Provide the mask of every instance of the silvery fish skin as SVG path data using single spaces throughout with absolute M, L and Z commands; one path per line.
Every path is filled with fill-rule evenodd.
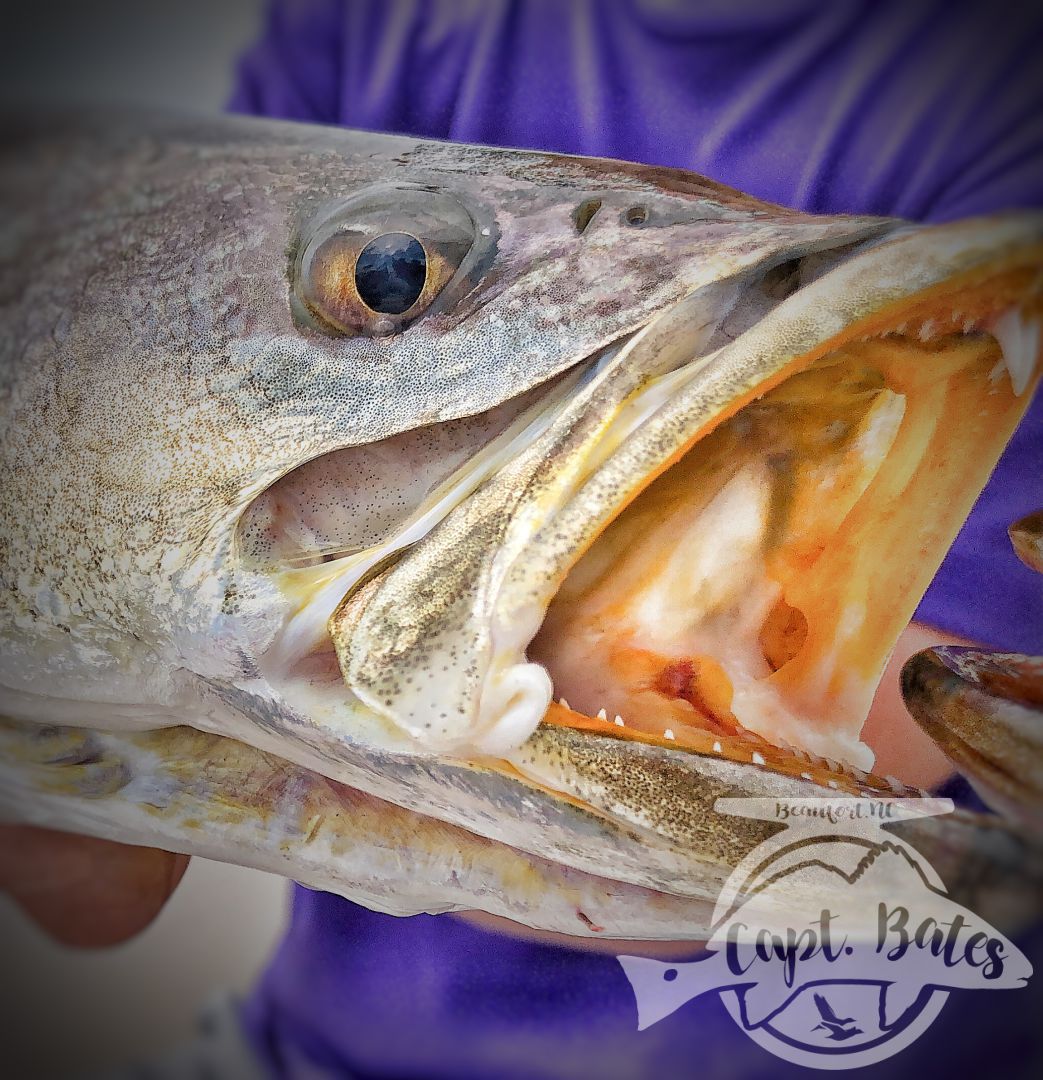
M 5 817 L 261 866 L 395 913 L 479 907 L 546 930 L 628 937 L 703 937 L 719 885 L 767 827 L 714 813 L 719 795 L 882 791 L 876 777 L 775 746 L 724 737 L 702 747 L 620 734 L 554 710 L 550 677 L 525 651 L 569 569 L 650 482 L 727 418 L 836 345 L 913 326 L 917 341 L 968 329 L 1004 405 L 996 430 L 1011 431 L 1038 377 L 1036 355 L 999 354 L 989 321 L 1022 310 L 1035 326 L 1043 216 L 1019 213 L 927 230 L 873 217 L 817 217 L 781 209 L 679 170 L 247 120 L 125 115 L 8 123 L 0 163 L 3 446 L 0 705 L 5 721 L 0 806 Z M 1006 904 L 1011 878 L 1037 865 L 1020 832 L 964 817 L 910 827 L 977 900 Z M 418 239 L 429 252 L 423 295 L 404 313 L 361 304 L 350 280 L 366 242 L 385 233 Z

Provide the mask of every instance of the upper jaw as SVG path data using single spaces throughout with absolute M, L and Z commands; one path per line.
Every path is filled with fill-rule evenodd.
M 627 735 L 675 747 L 684 740 L 676 723 L 732 734 L 752 732 L 771 741 L 868 770 L 874 756 L 857 738 L 889 653 L 1027 404 L 1039 372 L 1040 218 L 970 223 L 894 239 L 841 265 L 819 282 L 795 294 L 705 365 L 676 374 L 687 381 L 553 522 L 553 537 L 593 551 L 563 583 L 552 564 L 542 568 L 556 598 L 532 656 L 550 666 L 560 691 L 582 713 L 625 717 Z M 884 373 L 879 389 L 855 387 L 870 404 L 861 431 L 833 472 L 803 478 L 787 444 L 771 446 L 759 457 L 745 446 L 758 438 L 756 424 L 779 400 L 814 405 L 815 371 L 840 360 Z M 717 576 L 701 585 L 719 609 L 679 624 L 689 643 L 665 642 L 648 620 L 664 622 L 679 579 L 642 556 L 670 526 L 678 502 L 692 498 L 679 486 L 723 448 L 721 490 L 700 518 L 688 520 L 678 554 Z M 801 638 L 780 657 L 745 658 L 745 641 L 730 639 L 724 652 L 704 651 L 714 617 L 752 610 L 751 649 L 756 651 L 777 607 L 800 618 Z M 690 693 L 649 684 L 692 655 L 715 670 Z M 598 515 L 631 476 L 639 489 L 674 464 L 605 534 Z M 812 518 L 786 524 L 781 497 Z M 742 758 L 764 767 L 766 755 L 754 742 Z M 840 482 L 865 485 L 848 508 Z M 681 590 L 680 616 L 703 600 Z M 784 460 L 782 484 L 757 474 L 778 470 L 771 458 Z M 800 756 L 790 755 L 780 767 L 806 775 Z M 621 598 L 618 580 L 629 573 L 637 592 Z M 688 740 L 720 754 L 722 740 Z M 737 597 L 720 599 L 730 573 Z M 730 517 L 713 516 L 731 493 Z M 759 404 L 723 425 L 754 397 Z M 767 587 L 767 607 L 750 595 Z M 816 536 L 817 519 L 835 519 Z M 611 727 L 584 722 L 586 728 L 611 733 Z M 575 724 L 568 715 L 555 715 L 555 723 Z M 834 765 L 830 779 L 846 783 Z M 623 658 L 603 664 L 610 650 Z M 649 576 L 670 586 L 649 587 Z M 669 547 L 655 561 L 674 558 Z

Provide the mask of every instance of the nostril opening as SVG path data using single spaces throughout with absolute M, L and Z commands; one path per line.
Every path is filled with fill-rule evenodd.
M 639 226 L 644 224 L 647 220 L 648 215 L 645 207 L 641 206 L 633 206 L 625 211 L 624 218 L 627 224 L 634 226 Z
M 578 233 L 582 234 L 602 205 L 602 199 L 592 198 L 586 200 L 579 205 L 574 212 L 573 219 Z
M 784 299 L 796 291 L 802 283 L 803 260 L 799 258 L 793 258 L 782 263 L 768 271 L 764 278 L 763 287 L 768 295 L 778 300 Z

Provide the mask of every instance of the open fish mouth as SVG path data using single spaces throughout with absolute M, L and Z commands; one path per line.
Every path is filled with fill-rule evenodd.
M 884 306 L 804 354 L 751 400 L 719 418 L 615 518 L 567 575 L 528 654 L 548 667 L 559 699 L 544 721 L 731 756 L 760 767 L 795 771 L 811 782 L 851 790 L 852 778 L 885 791 L 899 789 L 893 778 L 868 777 L 875 755 L 859 736 L 889 654 L 1012 432 L 1038 374 L 1040 299 L 1029 292 L 1039 273 L 1030 269 L 1019 297 L 1018 271 L 993 264 Z M 813 284 L 795 304 L 796 311 L 815 302 Z M 753 338 L 773 329 L 764 324 L 747 332 Z M 791 318 L 780 306 L 770 319 Z
M 350 697 L 367 739 L 391 754 L 427 755 L 497 772 L 606 814 L 617 808 L 563 750 L 597 735 L 599 744 L 719 757 L 751 769 L 794 777 L 829 790 L 907 792 L 903 779 L 872 774 L 873 752 L 859 735 L 890 652 L 1023 413 L 1039 376 L 1043 219 L 1022 215 L 893 234 L 761 268 L 687 298 L 494 421 L 483 450 L 456 466 L 382 542 L 276 571 L 293 613 L 260 664 L 273 685 L 304 712 L 328 714 Z M 308 502 L 306 476 L 286 478 L 264 495 L 271 530 L 273 501 Z
M 13 242 L 4 249 L 4 444 L 0 702 L 0 817 L 256 865 L 395 913 L 478 908 L 545 930 L 635 938 L 703 937 L 722 882 L 773 826 L 716 812 L 720 796 L 905 793 L 910 777 L 878 778 L 860 728 L 887 656 L 1023 412 L 1039 379 L 1043 216 L 1027 212 L 924 228 L 876 217 L 806 216 L 676 170 L 273 123 L 136 116 L 18 122 L 0 141 Z M 1010 803 L 1038 800 L 1037 772 L 1019 770 L 1028 735 L 983 743 L 967 709 L 1023 730 L 1033 707 L 996 695 L 986 662 L 966 659 L 909 676 L 921 724 L 952 719 L 951 754 L 995 766 L 986 785 Z M 933 866 L 968 883 L 963 899 L 1038 910 L 1043 860 L 1016 826 L 956 815 L 923 826 Z M 1022 557 L 1038 561 L 1038 522 L 1015 532 Z

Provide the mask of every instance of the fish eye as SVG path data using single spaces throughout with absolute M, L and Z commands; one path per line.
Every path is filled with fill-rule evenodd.
M 384 336 L 401 332 L 422 315 L 443 309 L 478 281 L 493 243 L 476 244 L 476 238 L 492 237 L 488 227 L 479 231 L 467 210 L 451 196 L 424 188 L 374 188 L 322 213 L 303 227 L 293 271 L 293 305 L 299 320 L 332 334 L 352 336 Z

